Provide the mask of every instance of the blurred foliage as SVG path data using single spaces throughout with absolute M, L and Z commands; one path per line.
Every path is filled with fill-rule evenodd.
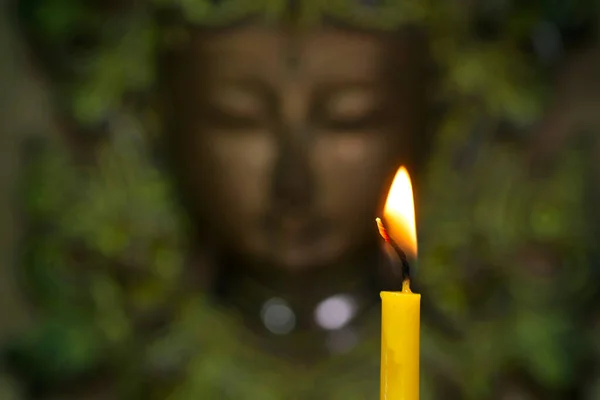
M 132 106 L 127 100 L 131 94 L 151 95 L 155 79 L 154 58 L 169 36 L 152 19 L 158 12 L 177 7 L 190 22 L 206 25 L 228 24 L 251 13 L 263 13 L 268 21 L 281 18 L 288 6 L 284 0 L 240 0 L 221 2 L 194 0 L 157 0 L 153 3 L 125 2 L 112 11 L 113 2 L 66 0 L 23 0 L 21 10 L 29 29 L 49 57 L 59 83 L 58 100 L 68 99 L 62 106 L 83 127 L 109 126 L 110 135 L 92 164 L 76 163 L 64 143 L 47 143 L 37 150 L 27 172 L 24 200 L 30 227 L 20 274 L 43 317 L 37 326 L 8 345 L 12 363 L 23 368 L 39 386 L 56 386 L 99 369 L 117 372 L 119 389 L 125 398 L 190 399 L 202 398 L 285 399 L 299 398 L 358 399 L 375 398 L 378 392 L 379 338 L 364 344 L 350 355 L 337 357 L 313 371 L 300 373 L 285 362 L 256 352 L 237 321 L 184 284 L 186 228 L 168 180 L 152 153 L 152 141 L 145 131 L 157 123 L 148 104 Z M 589 321 L 589 305 L 598 291 L 588 283 L 595 276 L 585 251 L 589 247 L 584 203 L 586 167 L 581 148 L 573 147 L 553 175 L 534 182 L 526 175 L 521 152 L 509 144 L 497 144 L 484 128 L 506 122 L 522 128 L 539 117 L 545 77 L 532 55 L 520 50 L 538 22 L 549 19 L 560 23 L 580 16 L 580 8 L 564 9 L 569 2 L 535 2 L 526 7 L 508 1 L 495 8 L 485 2 L 468 9 L 456 2 L 430 0 L 421 2 L 388 2 L 377 8 L 346 1 L 303 1 L 299 21 L 316 22 L 324 13 L 371 28 L 394 28 L 405 22 L 421 24 L 430 34 L 434 59 L 444 72 L 437 95 L 449 108 L 441 123 L 420 210 L 423 269 L 417 277 L 424 295 L 422 398 L 445 399 L 447 384 L 459 389 L 461 399 L 484 399 L 510 390 L 501 386 L 515 374 L 557 393 L 579 383 L 585 357 L 600 357 L 598 335 L 581 339 Z M 499 34 L 487 41 L 476 37 L 472 23 L 481 13 L 498 19 Z M 466 146 L 479 140 L 475 158 L 464 154 Z M 598 392 L 600 371 L 590 390 Z M 287 371 L 294 379 L 280 379 Z M 438 312 L 443 318 L 427 318 Z
M 502 375 L 512 371 L 557 395 L 581 379 L 583 361 L 594 345 L 580 341 L 583 333 L 588 331 L 586 310 L 595 300 L 599 290 L 588 282 L 599 274 L 585 254 L 592 245 L 586 224 L 591 212 L 584 207 L 586 165 L 584 151 L 576 148 L 568 151 L 559 168 L 549 178 L 533 181 L 524 173 L 527 169 L 519 152 L 512 147 L 495 143 L 482 147 L 471 168 L 459 174 L 449 169 L 447 162 L 433 165 L 421 212 L 422 264 L 428 266 L 418 275 L 424 293 L 455 330 L 456 339 L 450 341 L 433 326 L 424 325 L 422 333 L 424 362 L 441 369 L 463 388 L 462 395 L 469 399 L 498 398 L 499 389 L 496 385 L 508 378 Z M 538 394 L 524 398 L 542 398 Z

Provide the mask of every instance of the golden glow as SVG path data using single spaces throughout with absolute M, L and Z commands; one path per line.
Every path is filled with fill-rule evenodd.
M 406 254 L 410 258 L 416 258 L 417 254 L 417 242 L 414 201 L 411 179 L 406 168 L 402 166 L 398 170 L 391 186 L 385 205 L 383 215 L 385 223 L 385 227 L 389 236 Z

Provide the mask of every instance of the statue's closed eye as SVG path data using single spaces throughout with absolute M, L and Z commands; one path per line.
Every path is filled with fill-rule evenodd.
M 367 87 L 352 87 L 350 88 L 336 90 L 324 96 L 323 100 L 319 102 L 320 106 L 318 112 L 321 121 L 327 128 L 344 130 L 359 129 L 369 127 L 376 122 L 380 105 L 379 97 L 374 89 Z
M 209 123 L 222 127 L 231 128 L 253 128 L 260 124 L 263 120 L 266 114 L 264 98 L 257 91 L 241 86 L 226 86 L 224 87 L 215 87 L 208 96 L 208 109 L 206 115 Z

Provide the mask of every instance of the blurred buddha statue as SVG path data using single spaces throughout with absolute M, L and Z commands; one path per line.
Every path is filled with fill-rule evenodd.
M 332 26 L 303 29 L 285 26 L 249 24 L 217 31 L 191 29 L 188 41 L 164 57 L 165 82 L 170 94 L 164 96 L 168 118 L 167 141 L 187 207 L 198 229 L 196 247 L 214 251 L 212 288 L 219 299 L 243 316 L 247 325 L 266 335 L 265 343 L 286 355 L 304 359 L 327 354 L 327 327 L 347 312 L 349 325 L 377 307 L 381 287 L 393 287 L 397 282 L 382 279 L 380 244 L 373 221 L 399 164 L 416 169 L 426 141 L 422 118 L 424 111 L 424 49 L 417 36 L 407 31 L 382 34 Z M 267 319 L 269 305 L 287 310 L 288 318 L 278 322 Z M 320 317 L 317 310 L 338 294 L 344 300 Z
M 160 100 L 165 126 L 158 149 L 168 156 L 169 168 L 191 228 L 190 247 L 194 257 L 183 277 L 183 287 L 166 299 L 174 303 L 208 293 L 214 302 L 201 301 L 202 310 L 191 313 L 203 319 L 197 336 L 189 327 L 176 334 L 199 339 L 201 343 L 186 345 L 200 364 L 184 363 L 167 374 L 160 362 L 137 398 L 160 398 L 175 387 L 183 393 L 172 398 L 230 398 L 227 393 L 244 393 L 247 399 L 287 398 L 326 399 L 376 396 L 379 384 L 379 290 L 398 288 L 401 282 L 382 257 L 375 220 L 398 166 L 405 165 L 416 175 L 428 144 L 424 127 L 426 58 L 424 42 L 419 33 L 408 27 L 387 33 L 327 24 L 303 28 L 285 22 L 273 25 L 253 21 L 221 29 L 186 27 L 186 39 L 162 54 L 160 61 Z M 181 316 L 179 305 L 165 305 L 158 300 L 160 314 L 169 309 L 158 333 L 170 332 L 166 326 Z M 146 309 L 142 318 L 132 315 L 135 342 L 151 332 L 144 321 L 151 313 Z M 117 279 L 127 295 L 137 296 L 138 290 L 129 285 L 145 287 L 140 278 Z M 211 378 L 206 369 L 214 368 L 223 379 L 234 372 L 237 379 L 234 386 Z M 178 379 L 207 382 L 186 393 Z M 219 320 L 237 321 L 222 330 Z M 184 338 L 167 340 L 185 348 Z M 145 362 L 129 360 L 138 369 Z M 112 188 L 112 195 L 119 195 L 120 189 Z M 151 281 L 150 287 L 167 283 Z M 63 384 L 46 382 L 50 387 Z M 106 210 L 105 202 L 97 209 Z

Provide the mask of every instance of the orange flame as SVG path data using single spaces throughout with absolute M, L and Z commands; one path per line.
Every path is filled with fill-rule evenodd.
M 385 224 L 385 229 L 382 229 L 381 222 L 377 220 L 380 233 L 386 241 L 393 240 L 395 244 L 403 250 L 409 258 L 416 258 L 417 254 L 417 241 L 415 215 L 413 192 L 411 180 L 408 171 L 402 166 L 398 170 L 391 186 L 383 211 Z

